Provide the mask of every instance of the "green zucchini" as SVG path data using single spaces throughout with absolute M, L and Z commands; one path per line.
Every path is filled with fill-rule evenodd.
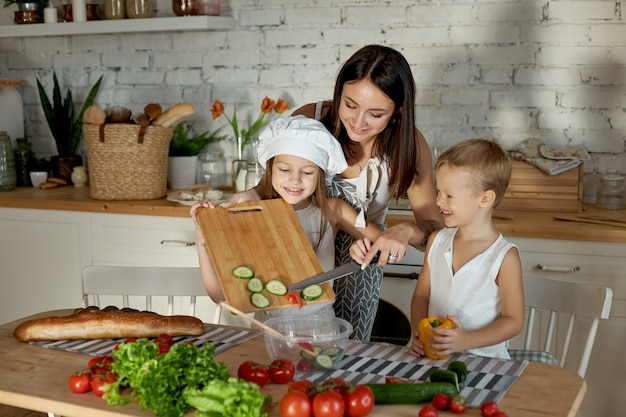
M 375 404 L 414 404 L 430 402 L 437 393 L 443 393 L 449 396 L 459 394 L 457 389 L 453 384 L 442 382 L 425 382 L 423 383 L 391 384 L 367 384 L 372 390 L 374 394 Z
M 457 374 L 459 383 L 464 383 L 466 379 L 468 373 L 466 364 L 462 361 L 452 361 L 448 366 L 448 370 L 451 371 L 455 372 Z
M 446 382 L 451 384 L 455 386 L 458 392 L 459 387 L 459 383 L 457 374 L 453 371 L 441 369 L 436 369 L 431 371 L 429 378 L 431 382 Z

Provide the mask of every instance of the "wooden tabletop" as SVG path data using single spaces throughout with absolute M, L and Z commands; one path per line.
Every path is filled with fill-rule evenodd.
M 19 342 L 13 336 L 13 330 L 20 323 L 28 319 L 53 315 L 69 314 L 71 309 L 44 313 L 5 324 L 0 327 L 0 404 L 13 406 L 43 412 L 49 412 L 66 417 L 112 417 L 116 416 L 155 417 L 151 411 L 142 410 L 136 403 L 119 406 L 109 406 L 100 398 L 92 394 L 75 394 L 70 391 L 66 381 L 73 372 L 86 368 L 89 356 L 34 346 Z M 575 416 L 586 391 L 585 381 L 573 371 L 546 364 L 530 363 L 500 403 L 500 408 L 512 417 L 551 417 Z M 228 350 L 216 357 L 229 366 L 231 375 L 235 376 L 238 365 L 247 359 L 265 363 L 269 362 L 262 337 L 257 337 Z M 395 405 L 391 406 L 376 406 L 370 416 L 375 417 L 391 416 L 415 417 L 422 405 Z M 278 404 L 288 386 L 268 384 L 262 392 L 272 394 L 273 400 L 270 417 L 279 417 Z M 469 409 L 464 415 L 471 416 L 480 416 L 479 410 Z M 448 412 L 441 412 L 440 416 L 453 416 Z

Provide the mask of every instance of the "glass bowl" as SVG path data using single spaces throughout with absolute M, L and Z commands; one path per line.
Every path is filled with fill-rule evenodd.
M 342 360 L 347 346 L 348 338 L 352 331 L 352 324 L 342 319 L 334 317 L 308 316 L 280 316 L 268 320 L 263 323 L 287 337 L 280 337 L 269 332 L 264 332 L 264 339 L 267 352 L 271 360 L 282 359 L 290 360 L 296 365 L 297 372 L 306 372 L 321 371 L 336 368 L 338 363 Z M 316 355 L 310 354 L 300 348 L 300 346 L 316 353 Z

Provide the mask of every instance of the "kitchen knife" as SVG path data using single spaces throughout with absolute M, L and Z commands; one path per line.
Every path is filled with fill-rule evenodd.
M 301 290 L 310 285 L 323 283 L 335 279 L 343 277 L 361 269 L 361 265 L 352 260 L 350 263 L 342 265 L 326 272 L 311 277 L 287 287 L 289 291 L 294 291 Z M 378 262 L 379 254 L 377 254 L 369 264 L 374 264 Z

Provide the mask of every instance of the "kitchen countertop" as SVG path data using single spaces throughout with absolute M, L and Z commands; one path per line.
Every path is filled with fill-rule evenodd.
M 566 213 L 519 211 L 496 211 L 494 218 L 494 226 L 506 236 L 576 240 L 626 243 L 626 210 L 601 210 L 589 205 L 580 213 Z M 0 207 L 59 210 L 104 213 L 147 215 L 178 217 L 189 217 L 189 207 L 166 199 L 126 201 L 113 201 L 95 200 L 91 198 L 89 187 L 78 188 L 70 186 L 47 190 L 31 187 L 19 187 L 12 191 L 0 193 Z M 585 222 L 556 220 L 555 216 L 566 217 L 584 217 L 603 218 L 619 222 L 619 226 L 594 224 Z M 400 222 L 413 221 L 412 211 L 395 209 L 388 212 L 387 222 L 390 226 Z

